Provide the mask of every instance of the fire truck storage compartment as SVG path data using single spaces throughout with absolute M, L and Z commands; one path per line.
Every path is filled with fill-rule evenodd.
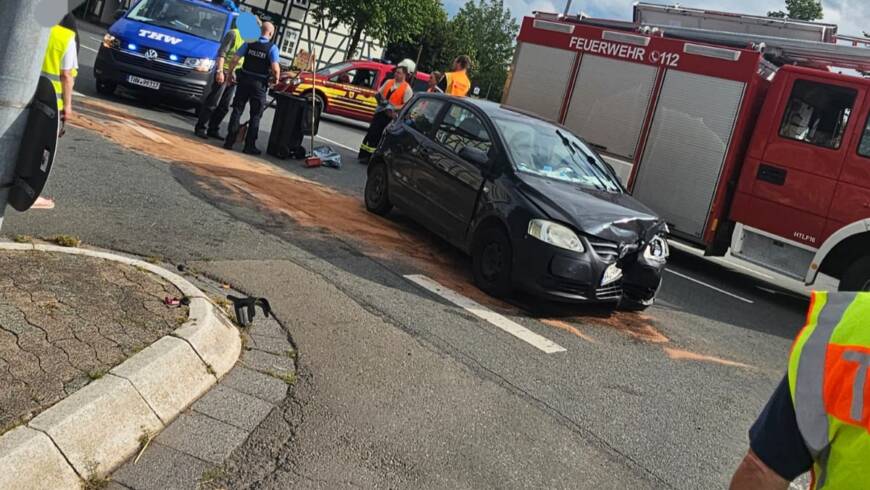
M 626 183 L 633 162 L 656 80 L 657 66 L 648 65 L 588 54 L 584 54 L 581 60 L 564 123 L 566 127 L 583 136 L 585 140 L 597 147 L 614 167 L 622 180 Z M 617 157 L 615 161 L 607 156 Z
M 517 47 L 509 92 L 505 101 L 506 105 L 531 112 L 553 121 L 559 121 L 562 104 L 577 55 L 574 51 L 521 42 Z
M 636 172 L 632 190 L 633 195 L 664 217 L 670 223 L 672 232 L 687 238 L 702 239 L 707 226 L 708 217 L 729 148 L 745 90 L 746 83 L 681 71 L 667 70 L 659 97 L 646 147 Z

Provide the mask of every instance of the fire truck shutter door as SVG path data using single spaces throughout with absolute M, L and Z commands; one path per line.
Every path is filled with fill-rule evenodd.
M 674 232 L 687 238 L 701 239 L 706 227 L 711 205 L 727 153 L 744 91 L 744 83 L 691 73 L 669 70 L 665 77 L 645 151 L 636 174 L 633 195 L 662 215 L 671 225 Z
M 587 54 L 583 57 L 566 118 L 565 125 L 591 143 L 603 148 L 606 153 L 633 160 L 638 141 L 644 122 L 656 76 L 657 67 L 629 62 Z
M 554 121 L 558 121 L 562 104 L 577 54 L 576 52 L 527 43 L 521 43 L 517 49 L 515 66 L 508 95 L 505 101 L 506 105 L 528 111 Z

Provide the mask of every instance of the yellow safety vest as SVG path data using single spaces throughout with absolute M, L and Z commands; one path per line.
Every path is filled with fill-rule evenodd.
M 229 72 L 230 63 L 233 58 L 238 50 L 245 44 L 245 42 L 238 29 L 235 28 L 230 31 L 233 32 L 235 36 L 234 44 L 228 51 L 225 58 L 224 63 L 224 71 Z M 242 66 L 245 57 L 241 57 L 237 66 L 237 68 Z
M 61 80 L 60 80 L 62 60 L 70 42 L 75 39 L 75 32 L 62 26 L 56 25 L 51 29 L 47 47 L 46 48 L 42 70 L 42 76 L 49 78 L 53 85 L 56 93 L 57 98 L 58 110 L 63 110 L 64 106 Z M 76 70 L 73 70 L 72 76 L 77 76 Z
M 870 489 L 870 471 L 866 468 L 870 458 L 870 391 L 867 384 L 870 367 L 870 292 L 848 293 L 813 292 L 806 325 L 798 335 L 793 345 L 789 361 L 788 381 L 800 433 L 814 461 L 812 489 Z

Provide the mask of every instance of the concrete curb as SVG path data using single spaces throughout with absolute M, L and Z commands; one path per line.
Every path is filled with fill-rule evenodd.
M 65 253 L 100 258 L 142 268 L 166 279 L 191 299 L 188 322 L 112 369 L 106 376 L 93 382 L 47 409 L 25 425 L 12 430 L 0 437 L 0 489 L 80 488 L 83 479 L 104 477 L 139 450 L 142 440 L 152 437 L 213 386 L 234 366 L 241 353 L 240 333 L 218 307 L 200 290 L 181 276 L 155 265 L 133 258 L 102 251 L 49 245 L 0 242 L 1 251 L 35 251 Z

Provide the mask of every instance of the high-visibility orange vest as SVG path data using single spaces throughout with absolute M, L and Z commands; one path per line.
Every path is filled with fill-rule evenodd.
M 870 489 L 870 474 L 867 470 L 867 464 L 870 459 L 870 387 L 867 382 L 870 366 L 870 292 L 850 293 L 835 293 L 813 292 L 806 325 L 794 341 L 789 361 L 788 376 L 790 392 L 800 433 L 814 461 L 812 489 Z
M 384 85 L 381 91 L 381 95 L 386 98 L 390 105 L 397 109 L 401 108 L 405 102 L 404 97 L 406 90 L 410 90 L 410 86 L 407 82 L 403 82 L 387 99 L 387 97 L 395 84 L 395 80 L 389 79 Z
M 448 72 L 445 75 L 447 83 L 447 90 L 444 92 L 449 95 L 460 96 L 466 96 L 472 86 L 465 70 Z

